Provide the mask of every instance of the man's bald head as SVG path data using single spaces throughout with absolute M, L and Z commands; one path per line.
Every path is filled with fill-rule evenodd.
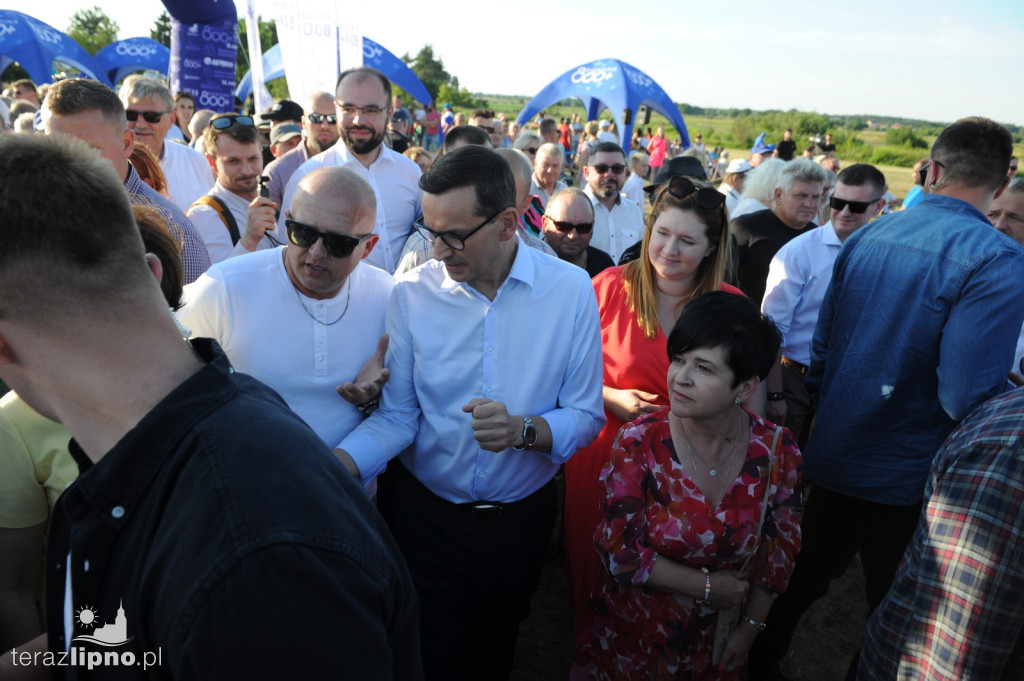
M 525 212 L 529 199 L 529 192 L 533 167 L 528 156 L 520 150 L 512 148 L 502 148 L 494 151 L 507 161 L 513 174 L 515 184 L 517 212 L 521 215 Z
M 325 166 L 304 176 L 298 185 L 291 204 L 291 212 L 297 216 L 311 203 L 315 203 L 340 214 L 347 215 L 349 222 L 367 222 L 375 224 L 377 207 L 375 194 L 369 183 L 352 170 L 337 166 Z

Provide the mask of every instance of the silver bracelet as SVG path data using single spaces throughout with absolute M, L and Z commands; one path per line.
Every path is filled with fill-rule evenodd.
M 745 618 L 746 623 L 754 627 L 759 631 L 763 631 L 766 627 L 766 622 L 759 622 L 749 617 Z

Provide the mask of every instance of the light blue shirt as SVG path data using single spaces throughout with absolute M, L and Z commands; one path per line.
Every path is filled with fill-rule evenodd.
M 832 277 L 833 266 L 842 246 L 841 242 L 830 222 L 825 225 L 797 237 L 782 246 L 771 261 L 766 286 L 766 292 L 762 305 L 762 312 L 773 320 L 783 336 L 782 348 L 784 356 L 806 366 L 810 364 L 810 346 L 822 302 Z
M 532 249 L 519 246 L 508 276 L 491 302 L 467 283 L 452 281 L 441 262 L 433 260 L 399 277 L 390 301 L 386 324 L 391 339 L 386 362 L 392 376 L 382 392 L 381 407 L 340 444 L 356 462 L 365 484 L 383 470 L 389 459 L 399 454 L 408 471 L 436 494 L 457 504 L 477 500 L 509 502 L 524 498 L 547 483 L 576 450 L 589 444 L 604 425 L 600 326 L 594 290 L 584 270 Z M 472 416 L 461 408 L 475 397 L 503 402 L 511 415 L 543 416 L 552 430 L 553 444 L 550 452 L 507 449 L 496 453 L 482 449 L 473 437 Z

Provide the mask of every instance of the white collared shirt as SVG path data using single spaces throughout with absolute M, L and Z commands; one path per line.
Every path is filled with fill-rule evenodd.
M 645 227 L 643 210 L 640 206 L 620 192 L 619 200 L 609 211 L 593 193 L 588 183 L 584 191 L 592 202 L 595 214 L 595 222 L 590 245 L 609 254 L 616 264 L 624 251 L 642 239 Z
M 208 161 L 204 155 L 189 147 L 166 139 L 160 163 L 166 179 L 169 197 L 183 212 L 187 212 L 195 200 L 206 194 L 213 188 L 215 180 Z
M 437 495 L 456 503 L 478 500 L 509 502 L 524 498 L 547 483 L 576 450 L 592 442 L 604 424 L 600 327 L 594 290 L 585 270 L 520 245 L 509 273 L 492 302 L 467 283 L 454 282 L 441 262 L 433 260 L 399 277 L 388 310 L 387 331 L 391 339 L 386 362 L 392 376 L 383 389 L 381 407 L 340 444 L 354 459 L 365 483 L 382 471 L 389 459 L 399 454 L 408 471 Z M 475 441 L 471 416 L 461 408 L 476 397 L 504 403 L 510 415 L 542 416 L 550 427 L 554 444 L 550 452 L 514 450 L 486 451 Z
M 806 366 L 810 364 L 810 346 L 821 305 L 832 277 L 833 267 L 842 245 L 832 225 L 828 223 L 799 236 L 782 246 L 771 261 L 761 311 L 773 319 L 783 336 L 782 350 L 785 356 Z
M 418 184 L 421 173 L 419 166 L 412 160 L 382 145 L 377 159 L 367 169 L 352 153 L 340 138 L 335 145 L 302 164 L 291 176 L 284 193 L 278 230 L 280 234 L 285 234 L 284 219 L 297 185 L 304 176 L 316 169 L 325 166 L 341 166 L 351 169 L 368 181 L 375 193 L 377 204 L 377 213 L 374 231 L 382 237 L 365 261 L 390 273 L 395 271 L 405 242 L 413 228 L 414 221 L 422 214 L 421 207 L 422 192 Z
M 237 244 L 232 244 L 230 232 L 227 226 L 213 207 L 203 204 L 193 204 L 186 214 L 206 244 L 211 263 L 216 263 L 228 258 L 250 252 L 242 245 L 241 238 Z M 208 195 L 218 198 L 224 203 L 236 221 L 240 237 L 245 233 L 247 222 L 247 211 L 250 201 L 225 188 L 217 181 Z M 257 245 L 256 250 L 274 248 L 284 242 L 283 235 L 279 235 L 278 229 L 269 233 L 275 241 L 265 236 Z

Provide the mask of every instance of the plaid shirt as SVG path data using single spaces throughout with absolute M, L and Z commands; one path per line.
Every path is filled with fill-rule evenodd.
M 187 284 L 194 281 L 210 267 L 210 260 L 206 245 L 191 222 L 175 204 L 143 182 L 135 169 L 129 163 L 129 172 L 124 184 L 132 203 L 152 206 L 161 212 L 171 233 L 177 240 L 181 248 L 180 256 L 183 268 L 183 283 Z
M 1024 388 L 991 399 L 976 411 L 946 440 L 933 462 L 921 520 L 889 592 L 867 624 L 858 676 L 858 680 L 919 680 L 939 681 L 1024 679 L 1024 438 Z

